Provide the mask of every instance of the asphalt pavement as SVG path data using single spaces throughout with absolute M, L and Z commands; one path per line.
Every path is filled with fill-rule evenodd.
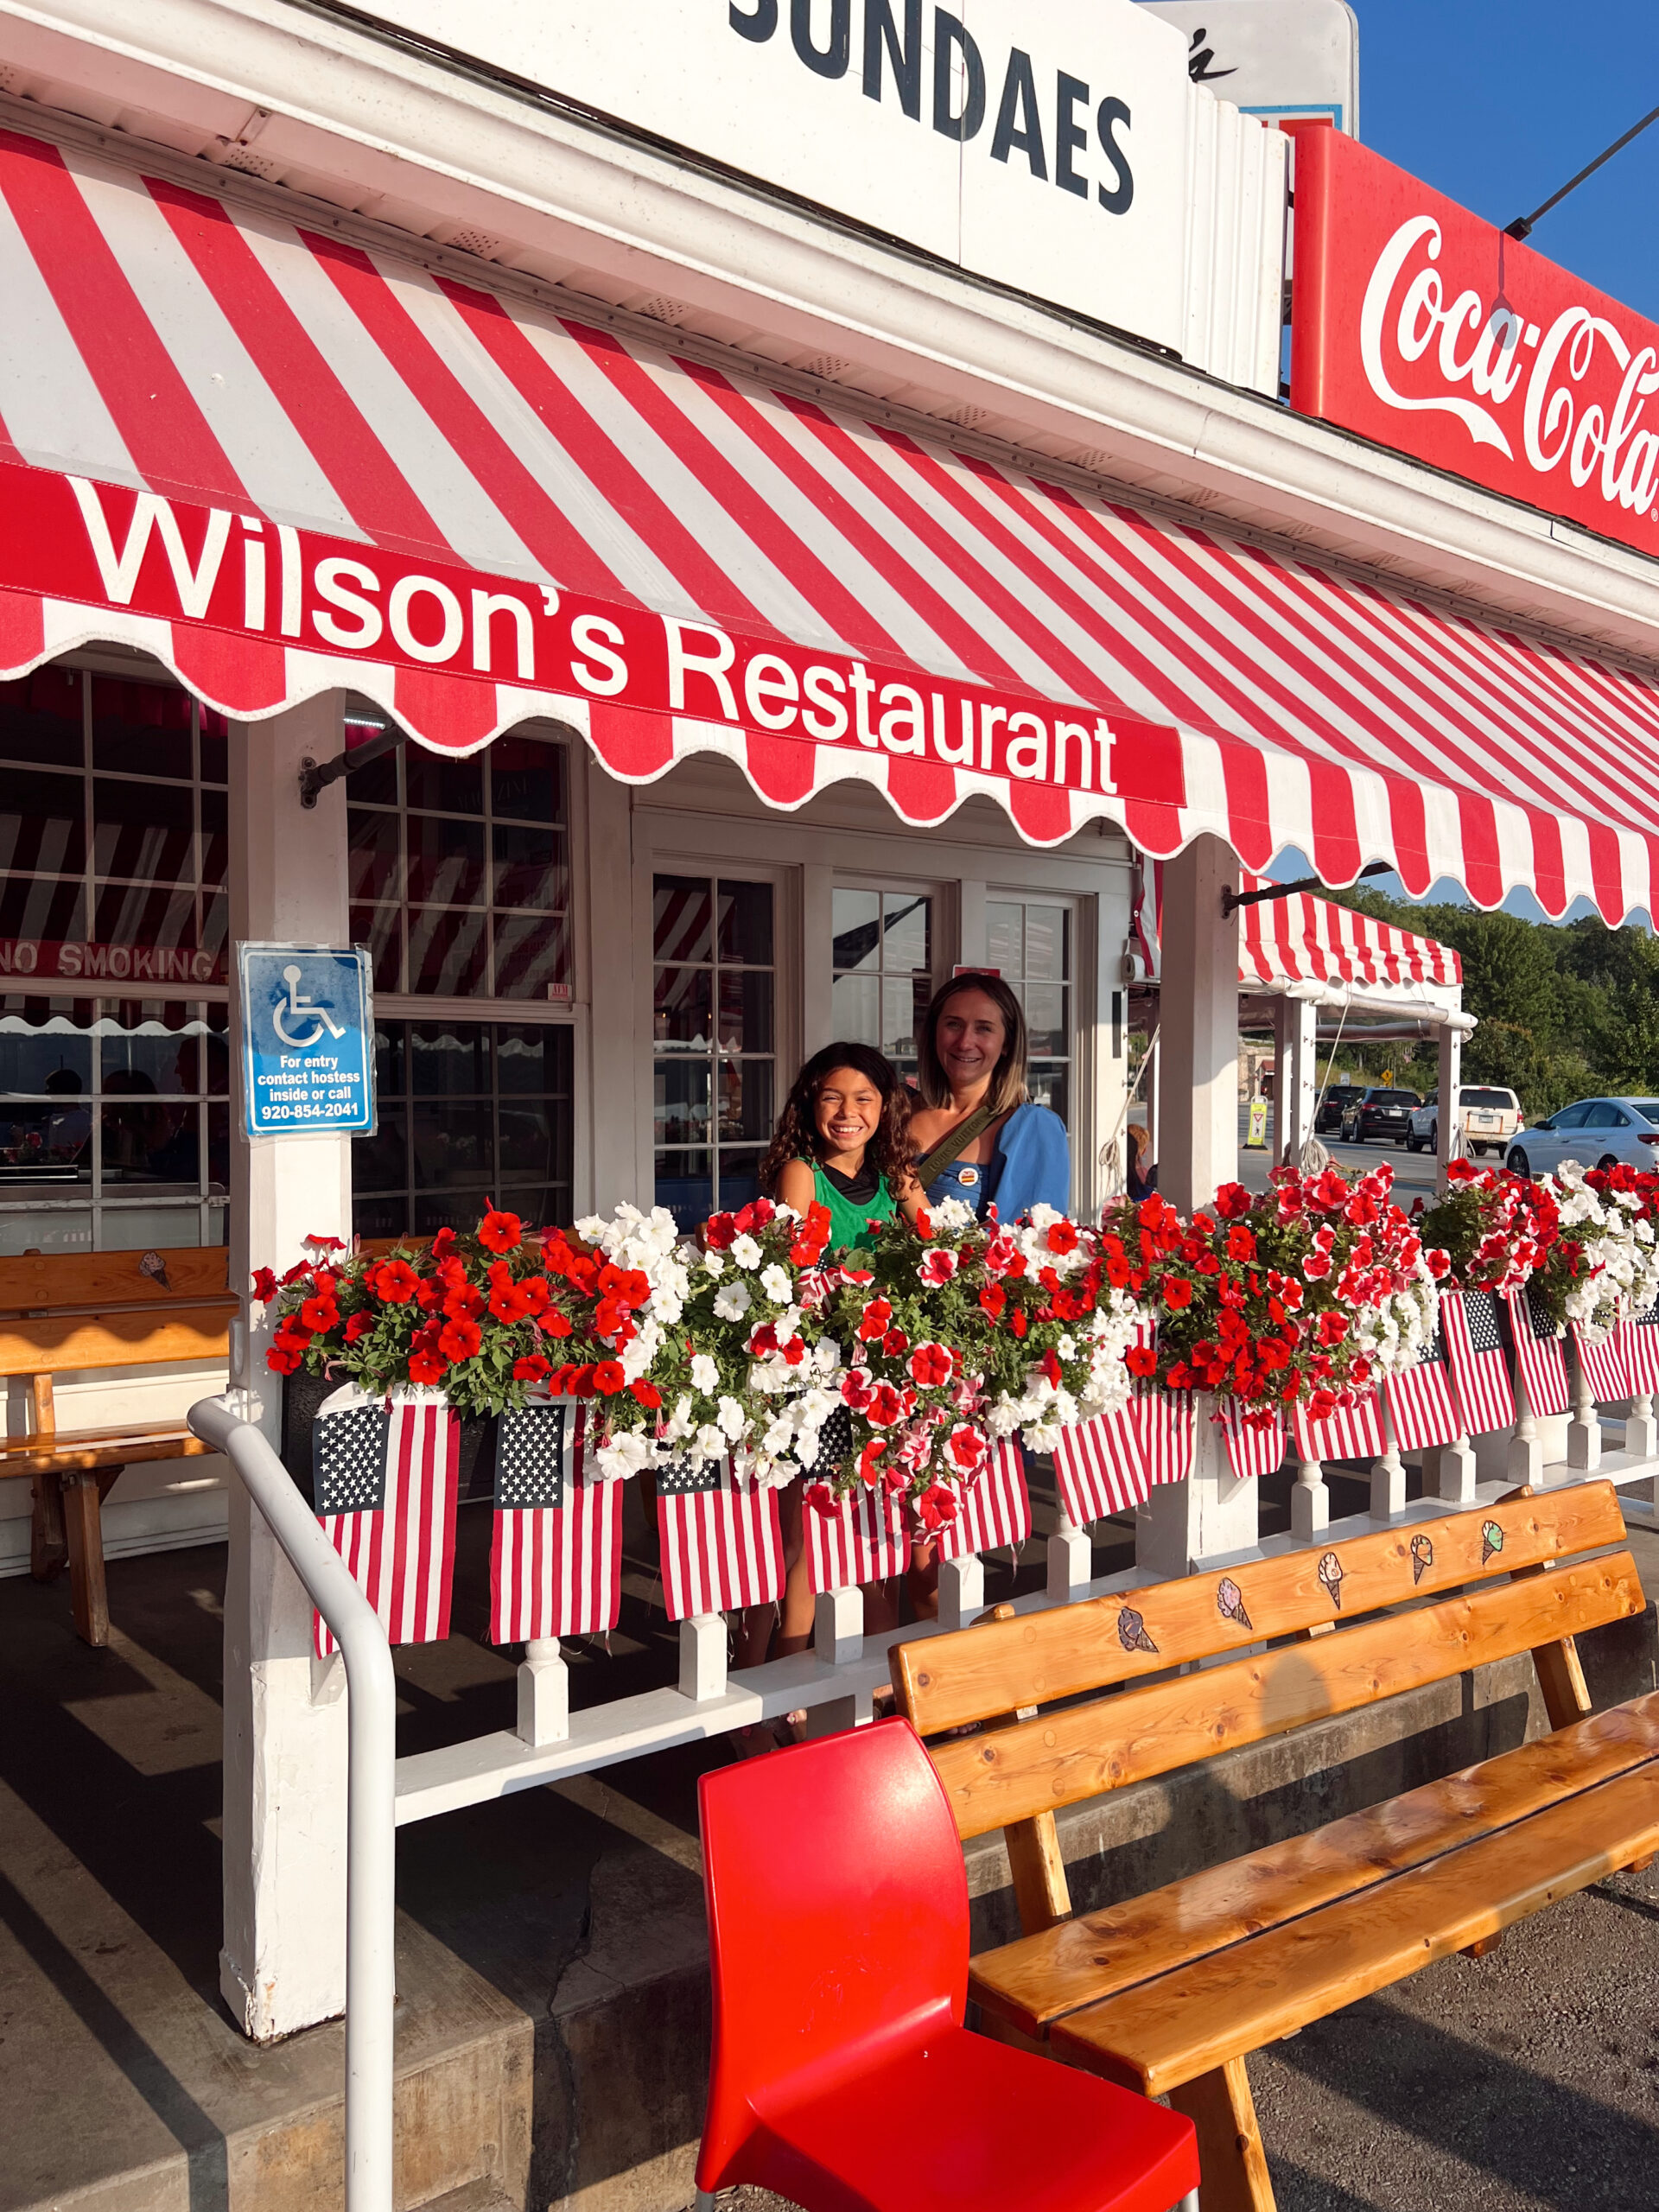
M 1408 1210 L 1418 1196 L 1431 1204 L 1435 1186 L 1435 1160 L 1429 1152 L 1416 1154 L 1392 1142 L 1339 1143 L 1328 1135 L 1321 1138 L 1335 1162 L 1345 1175 L 1362 1175 L 1385 1160 L 1393 1169 L 1396 1198 Z M 1248 1149 L 1243 1141 L 1244 1119 L 1241 1113 L 1237 1178 L 1253 1192 L 1266 1189 L 1269 1171 L 1276 1158 L 1273 1122 L 1269 1116 L 1268 1147 L 1258 1150 Z

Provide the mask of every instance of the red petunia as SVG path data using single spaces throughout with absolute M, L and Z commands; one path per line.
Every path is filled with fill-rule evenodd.
M 953 1429 L 947 1441 L 946 1448 L 948 1455 L 957 1467 L 964 1473 L 974 1473 L 984 1464 L 987 1449 L 985 1438 L 981 1432 L 963 1422 Z
M 948 1484 L 936 1483 L 930 1485 L 916 1502 L 916 1512 L 924 1530 L 931 1535 L 955 1522 L 960 1510 L 960 1501 L 957 1492 Z
M 884 1382 L 876 1384 L 862 1410 L 871 1427 L 889 1427 L 900 1418 L 905 1409 L 899 1392 L 893 1385 Z
M 369 1274 L 369 1286 L 376 1296 L 386 1304 L 404 1305 L 414 1298 L 420 1287 L 420 1279 L 415 1269 L 400 1258 L 385 1261 Z
M 430 1253 L 434 1262 L 441 1261 L 454 1251 L 456 1238 L 453 1228 L 445 1225 L 437 1230 L 431 1240 Z
M 364 1336 L 372 1332 L 375 1325 L 375 1318 L 367 1311 L 359 1311 L 351 1315 L 346 1321 L 344 1332 L 344 1339 L 346 1344 L 354 1344 Z
M 325 1332 L 332 1330 L 338 1325 L 340 1318 L 332 1289 L 306 1300 L 301 1306 L 299 1318 L 305 1327 L 314 1332 Z
M 1256 1256 L 1256 1241 L 1252 1230 L 1248 1226 L 1236 1225 L 1228 1231 L 1226 1241 L 1227 1257 L 1236 1262 L 1248 1262 Z
M 1007 1294 L 999 1282 L 986 1285 L 979 1293 L 978 1303 L 982 1311 L 994 1321 L 1000 1318 L 1007 1305 Z
M 311 1248 L 323 1251 L 342 1251 L 346 1249 L 343 1240 L 334 1236 L 310 1235 L 302 1239 L 303 1243 Z
M 1157 1360 L 1155 1352 L 1148 1347 L 1136 1345 L 1127 1349 L 1124 1357 L 1126 1368 L 1132 1376 L 1143 1378 L 1152 1376 L 1156 1372 Z
M 914 1381 L 922 1388 L 940 1388 L 950 1382 L 953 1370 L 951 1355 L 941 1344 L 927 1343 L 917 1347 L 908 1363 L 908 1371 Z
M 488 1250 L 499 1254 L 513 1249 L 523 1241 L 523 1223 L 518 1215 L 496 1209 L 491 1205 L 480 1223 L 477 1232 L 480 1243 Z
M 1058 1255 L 1070 1254 L 1077 1249 L 1079 1243 L 1079 1233 L 1075 1224 L 1067 1219 L 1052 1223 L 1047 1230 L 1046 1240 L 1048 1250 Z
M 1236 1221 L 1249 1213 L 1252 1202 L 1250 1193 L 1240 1184 L 1234 1182 L 1221 1185 L 1214 1201 L 1214 1211 L 1223 1221 Z
M 868 1301 L 863 1308 L 857 1332 L 861 1340 L 873 1341 L 884 1337 L 892 1322 L 892 1306 L 886 1299 L 877 1298 Z
M 268 1368 L 275 1373 L 290 1375 L 297 1371 L 302 1363 L 302 1353 L 299 1348 L 292 1344 L 277 1342 L 269 1349 L 266 1357 Z
M 593 1371 L 593 1386 L 594 1390 L 604 1396 L 614 1395 L 625 1387 L 626 1375 L 621 1362 L 614 1360 L 597 1363 Z
M 1193 1296 L 1193 1286 L 1188 1280 L 1177 1276 L 1173 1276 L 1166 1279 L 1162 1286 L 1162 1297 L 1165 1304 L 1171 1311 L 1179 1311 L 1190 1307 Z
M 538 1382 L 543 1381 L 551 1371 L 550 1363 L 540 1354 L 531 1354 L 521 1357 L 515 1362 L 512 1376 L 516 1382 Z
M 661 1394 L 655 1385 L 645 1380 L 639 1379 L 628 1385 L 630 1393 L 641 1406 L 648 1409 L 658 1409 L 663 1402 Z
M 252 1279 L 252 1297 L 261 1302 L 268 1303 L 277 1296 L 279 1286 L 276 1276 L 269 1268 L 262 1268 L 255 1271 Z
M 941 1287 L 953 1278 L 957 1271 L 957 1262 L 956 1253 L 947 1248 L 938 1247 L 926 1253 L 918 1267 L 917 1273 L 922 1282 L 929 1287 Z
M 920 1206 L 918 1211 L 915 1226 L 918 1237 L 925 1242 L 931 1241 L 934 1233 L 931 1217 L 925 1206 Z
M 572 1333 L 572 1322 L 561 1312 L 555 1310 L 547 1314 L 543 1325 L 545 1333 L 556 1338 L 566 1338 Z
M 446 1321 L 438 1336 L 438 1346 L 450 1361 L 461 1361 L 471 1358 L 479 1351 L 481 1343 L 481 1332 L 476 1322 L 468 1317 L 456 1316 Z
M 417 1385 L 434 1386 L 441 1382 L 448 1363 L 435 1354 L 425 1351 L 411 1352 L 408 1364 L 408 1373 L 410 1382 Z
M 891 1327 L 882 1340 L 883 1351 L 890 1357 L 896 1358 L 901 1357 L 909 1347 L 910 1340 L 904 1330 Z

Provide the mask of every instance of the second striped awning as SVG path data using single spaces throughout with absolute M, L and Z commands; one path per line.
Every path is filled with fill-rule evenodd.
M 770 804 L 791 808 L 849 776 L 876 784 L 907 822 L 936 823 L 975 793 L 989 795 L 1033 843 L 1055 843 L 1102 816 L 1158 855 L 1214 831 L 1255 869 L 1294 846 L 1336 885 L 1380 859 L 1417 895 L 1446 874 L 1485 906 L 1526 884 L 1552 914 L 1587 893 L 1611 923 L 1651 904 L 1659 832 L 1659 692 L 1636 675 L 1202 530 L 1169 524 L 1068 483 L 582 323 L 525 281 L 464 282 L 338 217 L 246 181 L 202 189 L 190 164 L 122 167 L 79 147 L 0 130 L 0 676 L 94 640 L 122 641 L 155 655 L 214 707 L 251 719 L 341 684 L 370 696 L 428 745 L 464 751 L 537 714 L 575 724 L 614 775 L 647 781 L 698 750 L 729 755 Z

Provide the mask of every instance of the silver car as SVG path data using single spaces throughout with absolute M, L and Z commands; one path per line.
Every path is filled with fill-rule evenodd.
M 1659 1171 L 1659 1098 L 1618 1097 L 1575 1102 L 1554 1115 L 1529 1126 L 1506 1154 L 1506 1166 L 1520 1175 L 1551 1173 L 1564 1160 L 1571 1159 L 1587 1170 L 1624 1163 L 1639 1170 Z

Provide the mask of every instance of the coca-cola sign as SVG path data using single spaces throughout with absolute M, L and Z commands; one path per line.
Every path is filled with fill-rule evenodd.
M 1646 552 L 1659 555 L 1659 328 L 1333 130 L 1304 127 L 1297 134 L 1291 405 Z

